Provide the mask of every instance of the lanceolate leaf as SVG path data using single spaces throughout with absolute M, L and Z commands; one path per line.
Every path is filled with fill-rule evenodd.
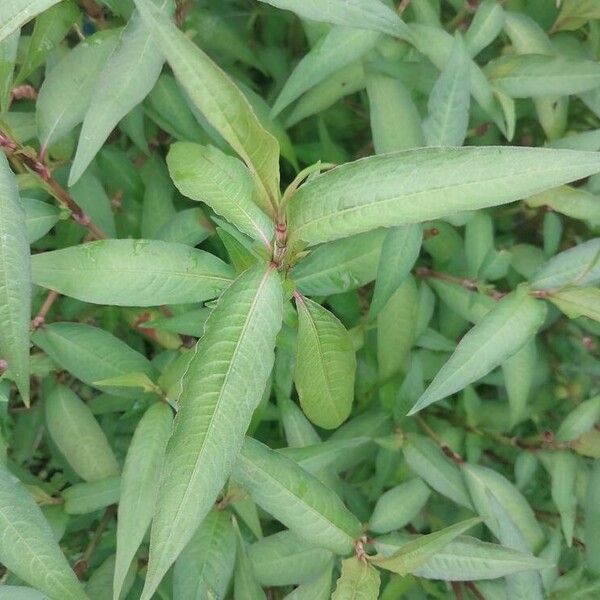
M 101 240 L 55 251 L 37 254 L 32 259 L 32 270 L 34 283 L 87 302 L 123 306 L 155 306 L 166 304 L 189 303 L 213 298 L 232 282 L 232 269 L 212 254 L 182 244 L 150 240 L 123 240 Z
M 428 106 L 428 117 L 424 124 L 424 128 L 428 146 L 461 146 L 464 140 L 469 122 L 470 94 L 470 78 L 469 59 L 462 39 L 457 36 L 454 41 L 451 54 L 429 97 Z
M 376 556 L 370 559 L 372 564 L 402 575 L 412 573 L 423 565 L 439 551 L 444 549 L 451 541 L 481 521 L 481 518 L 472 518 L 427 535 L 420 536 L 407 543 L 391 556 L 384 557 Z
M 334 492 L 299 466 L 294 461 L 250 438 L 246 438 L 243 450 L 236 465 L 233 476 L 243 487 L 247 489 L 257 504 L 306 541 L 320 547 L 326 548 L 337 554 L 346 555 L 352 551 L 361 531 L 360 523 L 348 510 Z
M 181 408 L 176 418 L 174 432 L 168 445 L 156 514 L 152 528 L 150 559 L 143 599 L 150 598 L 166 572 L 190 539 L 195 529 L 206 515 L 231 471 L 253 412 L 258 405 L 274 361 L 273 350 L 282 319 L 282 289 L 277 271 L 258 266 L 241 275 L 225 292 L 206 323 L 205 335 L 197 345 L 182 384 L 182 392 L 179 397 Z
M 376 32 L 363 29 L 343 27 L 334 27 L 304 57 L 298 64 L 286 82 L 272 109 L 272 114 L 277 115 L 305 92 L 338 70 L 357 60 L 369 50 L 375 46 L 381 36 Z
M 379 597 L 380 577 L 378 571 L 371 565 L 364 561 L 359 560 L 356 556 L 342 561 L 342 566 L 341 575 L 337 582 L 335 591 L 331 597 L 334 600 L 377 600 Z
M 54 600 L 87 600 L 86 595 L 54 538 L 52 531 L 39 508 L 18 480 L 8 471 L 4 465 L 0 465 L 0 560 L 7 569 Z
M 3 152 L 0 152 L 0 357 L 6 361 L 11 375 L 18 387 L 24 403 L 29 405 L 29 325 L 31 309 L 31 282 L 30 255 L 25 216 L 21 203 L 15 177 Z
M 171 146 L 167 160 L 171 177 L 181 193 L 190 198 L 204 202 L 242 232 L 260 241 L 269 249 L 274 234 L 272 220 L 253 202 L 254 186 L 250 172 L 240 161 L 211 146 L 203 146 L 187 142 L 180 142 Z
M 233 571 L 236 553 L 236 539 L 230 512 L 213 509 L 207 516 L 177 560 L 174 567 L 173 596 L 174 600 L 203 600 L 207 598 L 222 600 L 225 596 Z
M 36 107 L 38 133 L 42 148 L 45 149 L 64 136 L 83 120 L 99 73 L 108 57 L 118 42 L 118 29 L 99 32 L 83 41 L 68 53 L 48 74 L 39 92 Z
M 59 0 L 5 0 L 0 8 L 0 41 L 1 41 L 37 15 L 56 4 Z
M 296 299 L 299 321 L 296 363 L 294 379 L 303 411 L 317 425 L 329 429 L 337 427 L 347 419 L 351 410 L 354 392 L 354 377 L 356 366 L 356 360 L 351 338 L 345 328 L 333 314 L 318 304 L 297 294 Z
M 372 30 L 377 31 L 405 39 L 410 39 L 411 34 L 407 27 L 397 14 L 379 0 L 309 0 L 299 3 L 294 0 L 260 0 L 278 8 L 291 10 L 303 18 L 345 26 Z
M 33 342 L 61 367 L 85 383 L 103 389 L 109 389 L 100 384 L 96 385 L 96 382 L 115 378 L 133 373 L 140 373 L 150 376 L 154 376 L 154 370 L 148 359 L 131 348 L 125 343 L 105 330 L 82 323 L 52 323 L 41 328 L 32 336 Z M 140 395 L 138 390 L 132 391 L 126 387 L 110 386 L 109 393 L 128 397 Z
M 413 414 L 429 405 L 458 391 L 481 378 L 518 351 L 527 343 L 542 325 L 546 316 L 546 306 L 528 295 L 527 291 L 520 290 L 502 300 L 472 329 L 462 338 L 455 351 L 448 361 L 437 374 L 433 381 L 409 413 Z
M 310 245 L 376 228 L 415 223 L 438 218 L 463 210 L 474 210 L 507 203 L 578 178 L 600 171 L 600 159 L 596 153 L 508 147 L 482 147 L 478 148 L 435 148 L 419 149 L 362 159 L 336 168 L 311 180 L 296 192 L 289 206 L 289 221 L 292 240 L 302 240 Z
M 500 545 L 481 541 L 474 537 L 460 535 L 432 556 L 420 567 L 414 571 L 415 576 L 431 579 L 462 581 L 493 579 L 522 571 L 537 570 L 547 566 L 546 562 L 528 554 Z M 391 554 L 409 541 L 406 537 L 396 534 L 392 534 L 376 540 L 375 546 L 380 553 Z
M 157 45 L 161 49 L 179 81 L 195 105 L 207 120 L 243 159 L 254 174 L 259 187 L 258 199 L 261 207 L 266 210 L 272 210 L 279 197 L 279 147 L 274 137 L 263 128 L 246 99 L 233 82 L 210 58 L 182 33 L 152 4 L 151 0 L 136 0 L 136 5 Z
M 164 57 L 155 44 L 149 31 L 137 11 L 129 20 L 114 51 L 109 57 L 98 77 L 93 91 L 90 105 L 85 116 L 77 150 L 69 176 L 69 185 L 73 185 L 80 177 L 119 121 L 144 99 L 154 86 L 162 68 Z M 152 0 L 164 11 L 173 0 Z
M 57 385 L 48 395 L 44 404 L 47 429 L 51 437 L 67 461 L 78 475 L 88 481 L 93 481 L 119 474 L 120 469 L 112 450 L 104 433 L 88 406 L 70 389 L 62 385 Z
M 166 445 L 171 433 L 172 423 L 172 410 L 166 403 L 157 402 L 148 409 L 137 426 L 127 453 L 121 479 L 121 489 L 118 513 L 117 548 L 114 577 L 114 597 L 118 598 L 133 559 L 142 541 L 154 514 L 159 483 Z

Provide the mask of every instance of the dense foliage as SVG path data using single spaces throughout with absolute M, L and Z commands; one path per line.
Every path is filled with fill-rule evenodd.
M 592 599 L 600 592 L 600 1 L 586 0 L 4 0 L 0 1 L 0 524 L 1 600 L 201 600 Z

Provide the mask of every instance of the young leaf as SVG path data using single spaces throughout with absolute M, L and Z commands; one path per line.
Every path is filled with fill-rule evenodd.
M 367 29 L 409 40 L 411 36 L 410 30 L 396 13 L 379 0 L 309 0 L 299 3 L 294 0 L 260 0 L 278 8 L 292 11 L 302 18 L 362 29 Z
M 570 318 L 576 318 L 584 316 L 594 320 L 600 322 L 600 289 L 596 288 L 568 288 L 552 292 L 549 300 L 554 304 L 565 314 Z
M 119 502 L 121 477 L 119 476 L 114 476 L 83 483 L 79 483 L 72 486 L 63 491 L 62 495 L 64 500 L 64 512 L 71 515 L 82 515 L 98 511 Z
M 518 423 L 527 415 L 527 402 L 534 379 L 535 375 L 537 359 L 537 350 L 534 338 L 532 339 L 520 350 L 507 359 L 502 365 L 502 370 L 507 393 L 512 426 Z
M 369 318 L 375 318 L 387 303 L 408 275 L 416 262 L 421 248 L 423 233 L 421 226 L 415 224 L 389 229 L 386 233 L 381 251 L 373 297 L 369 311 Z
M 454 41 L 451 53 L 429 97 L 428 104 L 428 116 L 423 125 L 428 146 L 461 146 L 465 138 L 469 120 L 470 96 L 470 79 L 469 58 L 462 40 L 458 35 Z
M 137 11 L 132 15 L 121 35 L 119 43 L 106 62 L 102 70 L 97 77 L 90 104 L 83 122 L 78 145 L 69 176 L 69 185 L 73 185 L 81 176 L 116 125 L 136 106 L 143 100 L 152 89 L 160 74 L 164 58 L 159 48 L 154 44 L 151 34 Z M 169 12 L 167 8 L 173 0 L 153 0 L 162 11 Z
M 451 581 L 464 581 L 493 579 L 520 572 L 541 569 L 547 566 L 546 562 L 528 554 L 501 545 L 484 542 L 474 537 L 460 535 L 432 556 L 420 567 L 414 570 L 414 574 L 419 577 Z M 398 534 L 393 534 L 377 539 L 375 546 L 378 552 L 388 555 L 393 553 L 408 542 L 407 538 Z
M 354 378 L 356 366 L 355 354 L 351 338 L 345 328 L 333 314 L 318 304 L 298 294 L 295 298 L 299 321 L 296 362 L 294 379 L 303 411 L 312 422 L 323 428 L 332 429 L 337 427 L 346 420 L 351 411 L 354 393 Z
M 84 119 L 98 75 L 108 57 L 117 45 L 119 30 L 113 29 L 99 32 L 83 41 L 67 53 L 57 65 L 49 72 L 40 89 L 36 105 L 36 111 L 38 134 L 42 149 L 46 149 L 56 141 L 62 138 Z
M 337 582 L 335 591 L 331 597 L 332 600 L 377 600 L 379 597 L 380 577 L 378 571 L 370 564 L 355 557 L 351 557 L 342 561 L 342 568 L 340 577 Z
M 423 565 L 434 555 L 445 548 L 450 542 L 482 520 L 481 518 L 477 517 L 450 526 L 430 534 L 420 536 L 407 543 L 396 552 L 390 556 L 385 557 L 377 556 L 370 558 L 370 562 L 377 566 L 401 575 L 412 573 Z
M 157 306 L 165 304 L 191 303 L 213 298 L 232 282 L 232 269 L 212 254 L 181 244 L 151 240 L 122 239 L 118 240 L 101 240 L 59 250 L 37 254 L 32 259 L 32 277 L 34 283 L 86 302 L 122 306 Z
M 376 45 L 381 36 L 378 32 L 348 27 L 333 27 L 300 61 L 290 75 L 273 106 L 271 114 L 277 115 L 304 93 L 340 69 L 359 59 Z
M 302 293 L 311 296 L 327 296 L 340 293 L 361 287 L 367 284 L 375 279 L 382 250 L 382 245 L 387 233 L 384 229 L 378 229 L 373 231 L 337 240 L 317 247 L 292 269 L 292 277 L 298 288 Z
M 7 0 L 0 8 L 0 42 L 30 20 L 38 15 L 58 2 L 60 0 Z
M 481 51 L 495 40 L 502 30 L 505 20 L 505 14 L 501 5 L 494 0 L 483 0 L 479 5 L 472 21 L 465 35 L 465 44 L 470 55 L 474 56 L 478 55 Z
M 243 159 L 255 176 L 259 188 L 258 201 L 262 209 L 270 213 L 279 197 L 279 146 L 274 137 L 263 128 L 245 97 L 226 74 L 199 48 L 172 24 L 150 0 L 135 0 L 138 9 L 155 42 L 167 59 L 181 85 L 186 91 L 194 104 L 207 120 Z
M 563 442 L 575 440 L 594 427 L 595 423 L 600 419 L 600 395 L 599 395 L 578 405 L 574 410 L 570 412 L 561 424 L 556 434 L 556 438 L 558 442 Z
M 419 149 L 366 158 L 333 169 L 309 181 L 296 192 L 289 206 L 289 224 L 292 240 L 302 240 L 310 245 L 370 230 L 380 226 L 386 227 L 419 222 L 443 217 L 462 210 L 474 210 L 507 203 L 578 178 L 600 171 L 600 159 L 597 154 L 573 151 L 508 147 L 436 148 Z
M 62 385 L 58 385 L 48 394 L 44 404 L 46 426 L 52 439 L 64 457 L 76 473 L 83 479 L 87 481 L 94 481 L 120 474 L 120 470 L 114 454 L 102 429 L 94 417 L 89 408 L 77 395 L 68 388 Z
M 213 146 L 203 146 L 187 142 L 180 142 L 171 146 L 167 159 L 170 175 L 180 192 L 191 199 L 201 201 L 209 206 L 218 214 L 234 225 L 243 233 L 261 242 L 269 249 L 274 234 L 272 221 L 253 201 L 254 186 L 250 172 L 239 160 L 225 154 Z
M 369 530 L 378 533 L 385 533 L 401 529 L 417 516 L 429 498 L 430 490 L 420 478 L 414 478 L 391 489 L 379 496 L 369 523 Z
M 114 576 L 114 598 L 118 599 L 133 558 L 145 535 L 154 514 L 161 470 L 163 465 L 165 449 L 172 430 L 172 410 L 166 403 L 158 402 L 149 408 L 139 422 L 131 441 L 124 464 L 121 480 L 120 499 L 118 512 L 117 549 Z
M 433 381 L 408 414 L 414 414 L 427 406 L 460 390 L 484 376 L 500 365 L 523 347 L 535 334 L 544 322 L 546 315 L 546 306 L 528 295 L 527 291 L 523 290 L 510 295 L 503 299 L 474 327 L 462 338 L 453 354 L 438 373 Z
M 246 438 L 243 450 L 234 470 L 233 477 L 247 490 L 258 504 L 297 535 L 315 546 L 326 548 L 337 554 L 346 555 L 353 551 L 355 541 L 360 536 L 361 526 L 356 518 L 343 504 L 336 494 L 290 459 L 250 438 Z
M 5 360 L 25 404 L 29 405 L 29 323 L 31 316 L 31 281 L 30 254 L 25 216 L 20 200 L 16 179 L 11 170 L 6 156 L 0 151 L 0 357 Z
M 275 586 L 296 585 L 317 576 L 322 570 L 323 566 L 331 560 L 332 556 L 328 550 L 307 544 L 304 540 L 287 529 L 259 540 L 250 547 L 249 554 L 255 576 L 260 584 L 266 587 Z
M 141 373 L 154 377 L 154 370 L 148 359 L 131 348 L 124 342 L 105 330 L 82 323 L 63 323 L 49 324 L 37 330 L 32 337 L 33 342 L 63 369 L 67 371 L 86 384 L 105 389 L 103 385 L 96 382 L 136 373 Z M 110 386 L 109 390 L 111 394 L 129 397 L 139 397 L 139 390 Z
M 52 531 L 41 511 L 19 481 L 0 463 L 0 560 L 4 566 L 18 577 L 50 597 L 63 600 L 88 600 L 86 595 L 54 538 Z
M 241 275 L 224 293 L 206 323 L 205 334 L 197 345 L 182 382 L 179 400 L 181 408 L 175 420 L 174 432 L 168 444 L 156 514 L 152 528 L 150 558 L 143 599 L 149 600 L 166 572 L 190 539 L 195 529 L 206 515 L 231 471 L 253 412 L 260 402 L 274 359 L 275 337 L 282 324 L 282 290 L 278 272 L 258 266 Z
M 444 456 L 434 442 L 428 438 L 413 433 L 409 433 L 402 448 L 406 461 L 411 469 L 433 489 L 460 505 L 472 510 L 472 505 L 467 488 L 460 470 L 448 457 Z
M 231 515 L 225 511 L 213 509 L 204 520 L 175 563 L 173 578 L 173 600 L 203 600 L 208 597 L 217 600 L 224 600 L 233 572 L 236 553 L 236 536 L 231 520 Z
M 577 245 L 554 256 L 534 273 L 531 283 L 534 288 L 540 290 L 549 290 L 558 289 L 569 285 L 584 286 L 594 285 L 600 281 L 600 238 L 594 238 Z
M 577 506 L 576 485 L 576 480 L 578 468 L 578 461 L 576 455 L 568 450 L 553 453 L 547 457 L 547 461 L 544 461 L 548 466 L 551 478 L 551 491 L 552 499 L 560 514 L 562 530 L 567 544 L 571 548 L 575 523 Z
M 63 39 L 79 16 L 79 11 L 74 0 L 64 0 L 43 13 L 36 19 L 32 35 L 27 48 L 27 53 L 15 82 L 19 84 L 26 80 L 36 68 L 42 65 L 48 55 Z

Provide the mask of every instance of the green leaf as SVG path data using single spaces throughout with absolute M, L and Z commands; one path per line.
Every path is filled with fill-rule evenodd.
M 398 79 L 374 71 L 367 73 L 366 81 L 369 104 L 369 112 L 373 141 L 375 149 L 378 154 L 404 150 L 425 145 L 425 138 L 421 125 L 419 113 L 412 99 L 410 90 Z
M 255 176 L 259 188 L 257 200 L 262 209 L 271 212 L 279 197 L 279 146 L 274 137 L 263 128 L 245 97 L 226 74 L 199 48 L 181 32 L 148 0 L 136 0 L 136 5 L 155 42 L 165 56 L 180 83 L 194 104 L 207 120 L 243 159 Z
M 418 225 L 408 225 L 391 229 L 386 232 L 380 256 L 372 302 L 370 306 L 369 317 L 373 318 L 377 316 L 409 274 L 419 255 L 423 236 L 422 227 Z
M 271 114 L 276 116 L 304 93 L 340 69 L 359 59 L 376 45 L 380 38 L 379 33 L 363 29 L 343 27 L 333 27 L 300 61 L 291 73 L 273 106 Z
M 280 420 L 284 430 L 287 444 L 289 448 L 300 447 L 304 447 L 315 444 L 321 444 L 321 439 L 313 426 L 296 403 L 285 397 L 278 396 L 277 400 L 280 416 Z M 276 359 L 276 370 L 277 368 L 277 357 Z
M 600 528 L 600 460 L 596 460 L 593 466 L 588 484 L 584 510 L 584 531 L 586 548 L 585 552 L 588 568 L 596 575 L 600 574 L 600 536 L 597 535 Z
M 430 534 L 420 536 L 407 543 L 396 552 L 390 556 L 385 557 L 377 556 L 369 558 L 370 562 L 377 566 L 401 575 L 411 573 L 425 564 L 434 555 L 445 548 L 450 542 L 482 520 L 481 518 L 477 517 L 466 520 Z
M 5 117 L 11 102 L 14 70 L 16 61 L 20 36 L 20 31 L 16 29 L 13 33 L 0 42 L 0 113 Z
M 387 6 L 379 0 L 309 0 L 299 3 L 294 0 L 259 0 L 279 8 L 293 11 L 302 18 L 325 22 L 348 27 L 352 27 L 376 31 L 408 40 L 412 37 L 410 31 L 399 16 Z
M 207 598 L 218 600 L 225 598 L 233 572 L 236 553 L 236 538 L 234 529 L 232 525 L 230 513 L 216 509 L 212 509 L 202 523 L 175 563 L 173 585 L 173 600 L 203 600 Z
M 310 245 L 362 232 L 382 226 L 395 226 L 440 218 L 462 210 L 474 210 L 507 203 L 581 177 L 600 171 L 600 160 L 597 154 L 572 151 L 508 147 L 438 148 L 419 149 L 362 159 L 336 168 L 309 181 L 296 192 L 289 206 L 289 222 L 292 240 L 302 240 Z
M 331 600 L 331 580 L 333 561 L 330 561 L 326 567 L 319 575 L 295 588 L 292 592 L 285 596 L 284 600 Z
M 55 251 L 37 254 L 32 259 L 32 275 L 34 283 L 86 302 L 122 306 L 156 306 L 160 305 L 197 302 L 215 297 L 232 282 L 232 269 L 212 254 L 181 244 L 150 240 L 121 239 L 117 240 L 101 240 Z
M 505 14 L 501 5 L 494 0 L 483 0 L 478 6 L 474 17 L 465 35 L 465 44 L 470 55 L 474 56 L 478 55 L 481 51 L 495 40 L 502 30 L 505 20 Z
M 337 582 L 335 591 L 331 597 L 332 600 L 377 600 L 379 597 L 380 577 L 378 571 L 371 565 L 364 561 L 360 560 L 356 557 L 352 557 L 342 561 L 341 574 Z
M 139 390 L 132 391 L 127 385 L 121 388 L 111 385 L 106 387 L 95 382 L 141 372 L 149 376 L 154 376 L 154 369 L 148 360 L 125 343 L 105 330 L 81 323 L 64 323 L 53 323 L 37 330 L 32 337 L 33 342 L 61 367 L 85 383 L 108 391 L 112 394 L 139 397 Z
M 60 213 L 58 209 L 52 205 L 35 199 L 26 198 L 22 198 L 21 203 L 25 213 L 25 222 L 29 242 L 32 243 L 44 236 L 59 220 Z
M 512 521 L 525 540 L 529 549 L 534 550 L 538 549 L 544 538 L 542 530 L 535 518 L 533 511 L 523 496 L 515 486 L 502 475 L 486 467 L 466 463 L 461 467 L 474 505 L 477 511 L 485 520 L 486 524 L 495 536 L 502 541 L 501 525 L 495 515 L 494 507 L 499 504 L 509 513 Z
M 237 552 L 234 573 L 234 581 L 233 592 L 236 599 L 243 600 L 267 600 L 266 594 L 256 579 L 248 553 L 247 546 L 236 524 L 237 542 Z
M 6 156 L 0 151 L 0 357 L 6 361 L 25 404 L 29 405 L 29 326 L 31 311 L 31 281 L 30 254 L 25 214 L 21 205 L 16 179 L 11 170 Z
M 347 419 L 351 411 L 354 393 L 354 377 L 356 366 L 356 358 L 351 338 L 346 329 L 332 313 L 318 304 L 300 295 L 295 295 L 299 322 L 296 363 L 294 379 L 303 411 L 312 422 L 321 427 L 329 429 L 336 428 Z
M 567 31 L 579 29 L 583 25 L 589 20 L 600 19 L 600 6 L 593 0 L 562 0 L 561 5 L 561 10 L 555 23 L 552 28 L 553 32 L 567 30 Z
M 424 124 L 424 129 L 428 146 L 459 146 L 463 143 L 468 127 L 470 103 L 470 77 L 469 58 L 461 37 L 456 35 L 451 53 L 429 97 L 428 104 L 428 116 Z
M 13 586 L 4 584 L 0 589 L 0 600 L 48 600 L 47 596 L 31 588 L 20 586 Z
M 383 228 L 377 230 L 338 240 L 318 246 L 294 267 L 292 271 L 292 277 L 298 288 L 302 293 L 311 296 L 327 296 L 362 287 L 375 279 L 386 232 Z
M 64 509 L 67 514 L 74 515 L 82 515 L 98 511 L 119 502 L 121 477 L 119 476 L 113 476 L 89 482 L 76 484 L 63 491 L 62 494 L 64 501 Z
M 164 61 L 164 57 L 153 41 L 151 34 L 139 14 L 135 12 L 129 20 L 120 37 L 118 44 L 97 76 L 89 107 L 85 115 L 77 149 L 70 172 L 69 181 L 70 186 L 77 182 L 117 124 L 136 106 L 144 99 L 154 86 L 160 74 Z M 172 0 L 151 0 L 159 6 L 162 11 L 167 13 Z
M 584 286 L 594 285 L 600 281 L 600 238 L 593 238 L 562 252 L 551 258 L 535 272 L 531 280 L 532 288 L 540 290 L 550 290 L 562 288 L 569 285 Z
M 595 423 L 600 419 L 600 395 L 581 403 L 572 411 L 567 416 L 561 424 L 556 434 L 556 440 L 559 442 L 573 441 L 594 427 Z
M 432 440 L 420 435 L 408 433 L 402 448 L 405 459 L 409 467 L 432 488 L 456 503 L 469 509 L 473 508 L 466 485 L 461 472 L 458 468 L 449 458 L 445 456 Z
M 172 428 L 172 410 L 166 403 L 158 402 L 151 406 L 138 423 L 127 452 L 121 479 L 117 534 L 117 549 L 114 578 L 114 597 L 118 598 L 134 557 L 148 529 L 155 511 L 161 471 L 166 447 Z
M 58 2 L 60 0 L 7 0 L 0 9 L 0 41 L 4 40 L 8 36 L 35 17 Z
M 486 375 L 521 349 L 535 334 L 544 322 L 546 315 L 546 305 L 529 296 L 526 290 L 520 290 L 504 298 L 478 323 L 462 338 L 453 354 L 436 375 L 433 381 L 408 414 L 414 414 L 429 405 L 457 392 Z
M 119 30 L 113 29 L 99 32 L 83 41 L 65 55 L 62 59 L 47 75 L 40 89 L 36 105 L 38 132 L 42 150 L 46 149 L 56 141 L 62 138 L 83 120 L 92 96 L 97 77 L 105 62 L 118 43 Z
M 352 551 L 361 531 L 360 523 L 347 509 L 336 494 L 290 459 L 252 439 L 247 437 L 244 447 L 234 471 L 233 476 L 251 495 L 258 505 L 271 514 L 298 536 L 316 546 L 328 549 L 336 554 L 347 555 Z
M 79 11 L 74 0 L 64 0 L 43 13 L 36 19 L 25 57 L 15 83 L 19 84 L 26 80 L 39 66 L 43 64 L 49 54 L 64 38 L 73 24 L 79 17 Z
M 547 462 L 551 478 L 551 494 L 554 504 L 559 511 L 563 533 L 568 546 L 571 547 L 572 543 L 575 524 L 577 505 L 576 487 L 576 480 L 578 468 L 578 460 L 575 454 L 567 450 L 552 453 L 547 456 Z
M 309 580 L 318 575 L 322 571 L 323 565 L 328 563 L 332 557 L 331 553 L 326 549 L 314 547 L 287 529 L 259 540 L 250 547 L 249 554 L 255 576 L 260 584 L 266 587 L 277 586 L 296 585 Z
M 16 478 L 4 466 L 0 464 L 0 560 L 6 569 L 10 570 L 18 577 L 53 599 L 70 600 L 87 600 L 87 597 L 56 542 L 51 529 L 38 506 Z M 10 596 L 12 600 L 20 596 Z
M 558 56 L 548 56 L 539 54 L 522 54 L 505 56 L 489 62 L 485 70 L 494 86 L 512 98 L 519 98 L 540 97 L 552 95 L 560 96 L 580 93 L 594 89 L 600 85 L 600 66 L 595 61 L 587 60 L 573 60 Z
M 513 426 L 525 418 L 527 411 L 527 403 L 535 376 L 537 360 L 537 347 L 533 338 L 520 350 L 507 359 L 502 365 L 502 372 L 507 393 L 511 418 L 511 423 Z
M 90 218 L 94 224 L 98 226 L 107 236 L 112 238 L 117 237 L 115 221 L 113 210 L 110 199 L 107 194 L 99 179 L 88 171 L 69 190 L 74 199 L 77 203 Z
M 143 599 L 150 598 L 168 569 L 175 560 L 211 507 L 231 471 L 253 412 L 260 402 L 274 359 L 275 337 L 282 324 L 282 290 L 278 272 L 258 266 L 241 275 L 224 293 L 206 323 L 205 334 L 197 345 L 182 382 L 179 400 L 181 407 L 175 421 L 174 432 L 168 444 L 157 509 L 152 528 L 150 558 Z
M 534 208 L 545 207 L 550 207 L 552 210 L 573 218 L 583 220 L 589 222 L 592 226 L 596 226 L 600 225 L 600 203 L 597 196 L 584 189 L 570 186 L 562 186 L 525 199 L 527 205 Z
M 419 577 L 449 581 L 474 581 L 492 579 L 524 571 L 539 570 L 547 566 L 546 562 L 528 554 L 501 545 L 485 542 L 473 537 L 460 535 L 432 556 L 420 567 L 414 570 L 414 574 Z M 409 538 L 398 534 L 392 534 L 376 540 L 375 545 L 378 552 L 385 554 L 393 554 L 398 548 L 406 544 Z
M 600 289 L 596 288 L 568 288 L 558 291 L 554 291 L 548 299 L 554 304 L 565 314 L 570 318 L 576 318 L 584 316 L 594 320 L 600 322 Z
M 211 146 L 203 146 L 187 142 L 180 142 L 171 146 L 167 159 L 170 174 L 179 191 L 187 197 L 203 202 L 245 234 L 256 240 L 261 241 L 269 249 L 274 233 L 273 221 L 253 202 L 254 186 L 250 172 L 240 161 Z
M 44 403 L 46 425 L 50 436 L 68 463 L 81 478 L 87 481 L 94 481 L 117 475 L 120 471 L 118 463 L 103 431 L 87 405 L 73 392 L 68 388 L 62 385 L 57 385 L 48 395 Z
M 423 508 L 430 496 L 430 490 L 420 478 L 414 478 L 391 489 L 381 495 L 378 499 L 369 523 L 369 530 L 378 533 L 386 533 L 402 528 L 413 520 Z

